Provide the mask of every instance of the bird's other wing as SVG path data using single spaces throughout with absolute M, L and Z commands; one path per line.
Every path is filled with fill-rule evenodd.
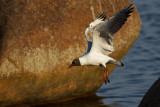
M 133 12 L 133 9 L 132 4 L 130 5 L 119 12 L 113 16 L 98 25 L 93 32 L 93 42 L 91 50 L 92 52 L 92 50 L 98 52 L 108 55 L 110 53 L 114 51 L 113 44 L 113 36 L 122 26 L 130 15 L 131 12 Z
M 93 32 L 93 31 L 97 26 L 98 25 L 103 22 L 104 22 L 104 21 L 106 18 L 106 13 L 103 11 L 94 21 L 89 24 L 88 28 Z
M 97 25 L 104 21 L 106 17 L 106 13 L 104 11 L 95 19 L 97 20 L 95 20 L 88 25 L 90 26 L 87 26 L 86 30 L 85 28 L 85 35 L 87 42 L 88 46 L 87 51 L 87 53 L 91 51 L 90 50 L 92 46 L 92 34 L 95 27 L 97 27 Z
M 92 46 L 92 31 L 87 27 L 85 31 L 85 35 L 87 42 L 88 46 L 87 50 L 87 54 L 89 52 Z

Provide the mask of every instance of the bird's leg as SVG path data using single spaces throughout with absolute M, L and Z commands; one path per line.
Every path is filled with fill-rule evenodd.
M 110 81 L 108 77 L 108 69 L 106 67 L 106 71 L 107 75 L 106 73 L 106 78 L 109 84 L 110 82 Z
M 104 72 L 104 74 L 103 78 L 105 83 L 106 83 L 105 71 L 105 68 L 103 68 Z
M 104 82 L 107 83 L 108 80 L 108 84 L 110 81 L 108 77 L 108 69 L 104 67 L 103 67 L 103 70 L 104 70 Z M 106 71 L 106 76 L 105 76 L 105 71 Z M 106 70 L 107 70 L 107 71 Z

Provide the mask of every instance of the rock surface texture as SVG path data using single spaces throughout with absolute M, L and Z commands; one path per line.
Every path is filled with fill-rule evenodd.
M 102 85 L 103 81 L 103 71 L 97 66 L 92 66 L 74 67 L 68 71 L 67 68 L 73 59 L 82 55 L 86 51 L 87 47 L 87 43 L 85 39 L 84 33 L 86 26 L 104 10 L 107 14 L 107 18 L 113 15 L 130 4 L 129 0 L 1 0 L 0 3 L 0 105 L 2 106 L 15 104 L 30 103 L 34 102 L 35 103 L 52 100 L 53 101 L 59 100 L 85 94 L 93 93 Z M 135 7 L 134 12 L 133 12 L 126 23 L 121 29 L 114 37 L 114 45 L 115 51 L 110 55 L 117 60 L 121 60 L 131 47 L 137 38 L 139 34 L 141 25 L 140 17 Z M 116 67 L 113 65 L 107 65 L 110 73 Z

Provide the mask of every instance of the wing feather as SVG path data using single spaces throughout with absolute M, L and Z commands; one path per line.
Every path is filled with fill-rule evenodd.
M 93 42 L 92 46 L 91 51 L 94 51 L 102 53 L 107 55 L 112 52 L 114 51 L 113 44 L 113 35 L 123 26 L 127 19 L 130 15 L 131 12 L 133 12 L 133 9 L 132 4 L 130 5 L 119 12 L 113 16 L 111 17 L 107 20 L 103 21 L 103 22 L 98 24 L 94 30 L 93 33 Z
M 104 11 L 95 19 L 102 19 L 100 20 L 104 21 L 106 17 L 106 13 Z
M 87 51 L 87 53 L 91 51 L 90 50 L 92 46 L 92 36 L 94 28 L 98 27 L 96 26 L 98 25 L 104 21 L 106 17 L 106 13 L 104 11 L 95 19 L 97 20 L 95 20 L 89 24 L 89 25 L 85 30 L 85 35 L 87 42 L 88 46 Z M 93 26 L 90 26 L 91 25 Z
M 115 15 L 108 19 L 108 21 L 107 21 L 110 32 L 110 33 L 115 34 L 122 26 L 126 21 L 128 17 L 129 17 L 131 12 L 133 12 L 133 7 L 131 7 L 132 5 L 133 4 L 130 5 L 116 14 Z

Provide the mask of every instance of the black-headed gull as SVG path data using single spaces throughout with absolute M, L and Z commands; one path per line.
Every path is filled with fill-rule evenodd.
M 103 12 L 92 22 L 89 25 L 86 29 L 85 31 L 85 35 L 87 40 L 88 46 L 87 52 L 85 54 L 78 58 L 72 61 L 72 64 L 67 68 L 71 68 L 73 66 L 92 65 L 98 65 L 102 67 L 104 71 L 104 78 L 105 84 L 107 81 L 110 82 L 108 76 L 108 71 L 106 67 L 106 64 L 114 64 L 120 66 L 124 66 L 124 64 L 123 63 L 112 58 L 108 56 L 108 55 L 114 51 L 113 44 L 113 37 L 116 32 L 123 26 L 126 21 L 128 17 L 129 17 L 131 12 L 133 12 L 133 9 L 132 4 L 130 5 L 119 12 L 113 16 L 106 20 L 105 19 L 106 17 L 105 12 Z M 105 70 L 107 73 L 106 78 L 105 75 Z

